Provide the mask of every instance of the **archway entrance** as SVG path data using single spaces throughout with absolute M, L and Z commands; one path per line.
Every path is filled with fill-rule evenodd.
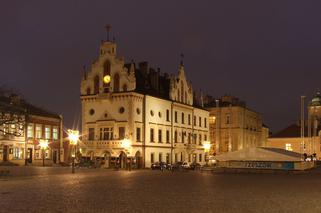
M 127 155 L 123 152 L 121 152 L 119 156 L 119 168 L 126 168 L 127 159 Z
M 106 168 L 110 168 L 111 160 L 111 154 L 109 152 L 105 152 L 103 156 L 104 163 L 104 167 Z
M 138 150 L 135 155 L 135 168 L 138 169 L 142 168 L 142 159 L 141 154 Z

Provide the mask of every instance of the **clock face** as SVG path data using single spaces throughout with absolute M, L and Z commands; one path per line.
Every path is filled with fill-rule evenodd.
M 110 83 L 111 78 L 110 75 L 105 75 L 103 78 L 104 83 L 106 84 Z

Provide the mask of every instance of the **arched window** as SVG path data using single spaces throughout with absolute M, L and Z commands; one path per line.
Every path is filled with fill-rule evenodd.
M 117 72 L 114 76 L 114 86 L 113 91 L 115 92 L 119 92 L 119 91 L 120 87 L 119 89 L 120 85 L 119 87 L 120 83 L 120 78 L 118 73 Z
M 103 67 L 104 69 L 104 77 L 106 75 L 110 75 L 110 70 L 111 66 L 109 61 L 107 60 L 106 60 Z
M 95 76 L 94 81 L 94 94 L 98 94 L 99 92 L 99 76 L 97 76 L 99 75 Z
M 125 91 L 126 93 L 127 89 L 127 84 L 124 84 L 123 87 L 123 91 Z
M 107 60 L 106 60 L 103 67 L 104 68 L 103 73 L 103 77 L 107 76 L 108 74 L 110 77 L 110 73 L 111 67 L 110 62 Z M 105 87 L 109 85 L 109 81 L 107 84 L 105 81 L 103 82 L 104 86 Z
M 89 86 L 86 91 L 87 95 L 90 95 L 91 94 L 91 90 Z

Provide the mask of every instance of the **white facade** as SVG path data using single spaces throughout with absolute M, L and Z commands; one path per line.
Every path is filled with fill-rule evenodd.
M 192 86 L 187 82 L 183 66 L 181 64 L 177 76 L 165 77 L 159 77 L 159 72 L 153 72 L 153 77 L 148 70 L 137 70 L 134 63 L 125 64 L 123 59 L 116 58 L 116 44 L 112 42 L 102 42 L 101 47 L 100 57 L 92 66 L 89 72 L 84 77 L 81 83 L 82 121 L 83 136 L 80 145 L 82 156 L 93 159 L 98 157 L 103 159 L 105 167 L 118 165 L 125 168 L 126 160 L 132 158 L 131 162 L 137 167 L 150 167 L 153 162 L 161 162 L 173 163 L 177 161 L 197 162 L 203 164 L 205 160 L 203 142 L 209 140 L 209 133 L 208 120 L 209 112 L 203 109 L 193 107 L 193 93 Z M 168 83 L 168 94 L 162 90 L 168 98 L 150 94 L 152 89 L 144 85 L 146 93 L 139 87 L 137 78 L 140 74 L 151 76 L 150 85 L 155 85 L 156 90 L 160 91 L 162 86 Z

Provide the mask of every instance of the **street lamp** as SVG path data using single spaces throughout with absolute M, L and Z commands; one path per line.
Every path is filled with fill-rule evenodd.
M 210 150 L 211 146 L 210 141 L 204 141 L 203 144 L 203 148 L 205 153 L 205 157 L 206 165 L 208 165 L 208 154 Z
M 72 173 L 75 173 L 75 162 L 76 150 L 76 146 L 78 142 L 79 138 L 79 132 L 78 130 L 74 130 L 68 129 L 68 136 L 70 143 L 70 145 L 72 145 L 74 153 L 72 155 Z
M 48 147 L 48 141 L 44 140 L 40 140 L 39 143 L 40 147 L 42 151 L 42 156 L 43 164 L 43 168 L 45 165 L 45 151 Z

